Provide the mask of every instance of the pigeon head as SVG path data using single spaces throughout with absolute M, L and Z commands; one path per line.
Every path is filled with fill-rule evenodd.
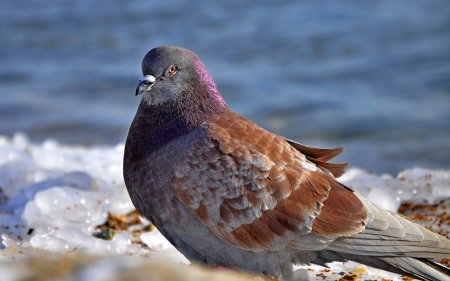
M 185 134 L 209 120 L 215 115 L 224 112 L 228 107 L 218 91 L 213 80 L 196 54 L 184 48 L 172 46 L 160 46 L 149 51 L 145 56 L 142 62 L 142 70 L 143 74 L 136 89 L 136 95 L 144 94 L 130 131 L 134 133 L 129 136 L 129 141 L 143 141 L 147 147 L 154 149 L 181 135 Z M 141 135 L 135 132 L 146 132 Z
M 224 107 L 226 104 L 218 92 L 213 80 L 196 54 L 184 48 L 173 46 L 160 46 L 149 51 L 145 56 L 142 62 L 142 76 L 139 80 L 138 86 L 136 90 L 136 95 L 144 94 L 143 100 L 150 106 L 169 106 L 174 104 L 183 105 L 180 103 L 190 103 L 190 101 L 199 104 L 205 103 L 211 106 Z

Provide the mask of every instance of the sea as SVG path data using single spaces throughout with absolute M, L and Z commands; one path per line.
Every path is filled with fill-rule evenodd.
M 65 145 L 91 147 L 123 144 L 140 98 L 133 96 L 141 73 L 141 61 L 146 52 L 159 45 L 178 45 L 194 51 L 205 64 L 230 108 L 268 130 L 307 145 L 325 147 L 345 146 L 346 150 L 336 159 L 371 172 L 396 174 L 406 168 L 450 169 L 450 5 L 448 1 L 429 0 L 331 1 L 180 1 L 66 0 L 58 1 L 6 0 L 0 2 L 0 134 L 10 138 L 22 131 L 32 142 L 39 144 L 50 139 Z

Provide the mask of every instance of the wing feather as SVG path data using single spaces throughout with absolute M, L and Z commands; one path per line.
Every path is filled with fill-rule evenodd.
M 284 138 L 289 144 L 306 156 L 307 159 L 318 166 L 322 168 L 327 172 L 330 172 L 334 177 L 338 178 L 345 173 L 345 168 L 349 166 L 350 164 L 346 162 L 344 163 L 329 163 L 327 162 L 335 157 L 344 151 L 344 147 L 341 147 L 328 149 L 312 147 L 304 145 L 289 139 Z
M 352 190 L 335 181 L 334 177 L 325 173 L 299 151 L 300 144 L 293 145 L 284 139 L 265 130 L 235 113 L 229 112 L 216 117 L 205 125 L 205 137 L 198 140 L 187 154 L 187 162 L 176 169 L 176 177 L 173 182 L 175 196 L 204 224 L 221 239 L 235 246 L 254 251 L 271 250 L 278 250 L 290 245 L 310 244 L 306 247 L 321 248 L 338 236 L 359 233 L 364 227 L 367 216 L 366 207 Z M 301 148 L 322 161 L 329 159 L 338 154 L 342 149 L 328 150 L 319 150 L 305 146 Z

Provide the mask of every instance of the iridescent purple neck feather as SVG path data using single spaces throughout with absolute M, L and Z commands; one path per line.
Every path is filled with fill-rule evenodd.
M 201 83 L 207 87 L 210 93 L 216 100 L 220 106 L 225 107 L 226 105 L 225 101 L 224 100 L 218 91 L 212 77 L 208 72 L 205 67 L 203 63 L 197 58 L 194 63 L 196 68 L 196 70 L 200 78 Z

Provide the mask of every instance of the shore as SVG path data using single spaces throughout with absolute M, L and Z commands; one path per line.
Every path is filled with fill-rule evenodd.
M 52 139 L 39 143 L 31 143 L 24 134 L 11 139 L 0 135 L 0 264 L 1 280 L 48 280 L 54 276 L 55 280 L 84 280 L 89 279 L 120 280 L 145 278 L 149 280 L 168 280 L 164 276 L 170 275 L 175 280 L 202 280 L 224 278 L 228 280 L 258 280 L 259 277 L 241 275 L 231 270 L 211 269 L 195 266 L 188 266 L 189 262 L 147 221 L 137 214 L 129 198 L 122 178 L 122 161 L 124 145 L 87 147 L 62 145 Z M 416 168 L 405 170 L 394 176 L 389 174 L 377 175 L 358 168 L 352 168 L 339 180 L 373 202 L 392 211 L 399 211 L 429 228 L 450 238 L 450 170 L 431 170 Z M 352 262 L 331 264 L 329 269 L 317 266 L 300 266 L 298 274 L 306 280 L 357 280 L 344 278 L 361 278 L 365 280 L 404 280 L 401 276 L 368 267 Z M 444 259 L 443 263 L 448 265 L 449 261 Z

